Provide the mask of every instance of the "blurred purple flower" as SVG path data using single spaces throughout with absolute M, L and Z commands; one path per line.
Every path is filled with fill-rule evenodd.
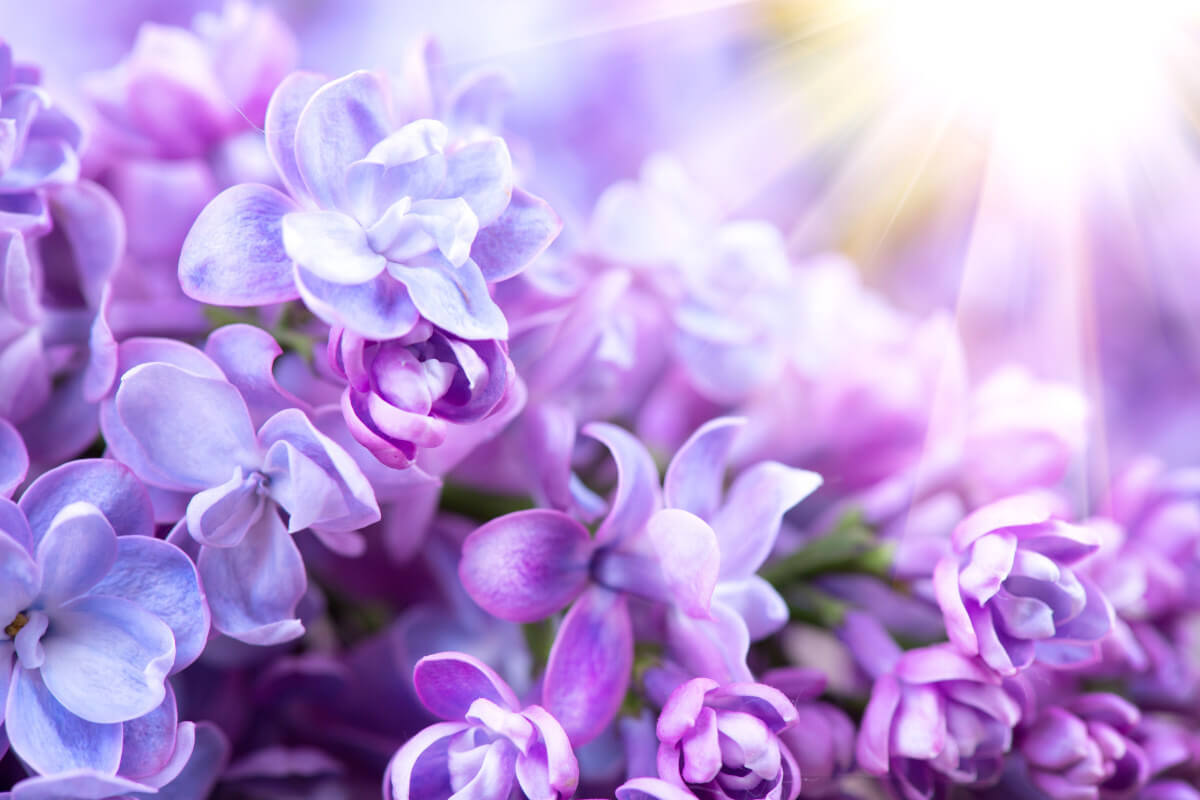
M 540 705 L 521 707 L 513 691 L 492 669 L 471 656 L 449 652 L 428 656 L 416 664 L 413 680 L 419 698 L 424 706 L 442 720 L 417 734 L 396 753 L 385 776 L 385 793 L 389 800 L 443 800 L 466 793 L 481 800 L 507 800 L 519 789 L 526 797 L 550 800 L 570 800 L 578 783 L 578 766 L 568 738 L 559 722 Z

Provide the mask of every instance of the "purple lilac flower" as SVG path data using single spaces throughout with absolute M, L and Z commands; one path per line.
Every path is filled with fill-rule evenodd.
M 537 621 L 571 605 L 554 642 L 543 686 L 544 701 L 578 745 L 591 740 L 612 720 L 628 686 L 633 653 L 632 601 L 662 604 L 668 613 L 662 637 L 677 660 L 703 674 L 750 679 L 744 660 L 751 637 L 760 638 L 786 622 L 787 608 L 771 586 L 754 574 L 771 549 L 784 512 L 809 494 L 819 483 L 819 476 L 772 463 L 757 464 L 740 475 L 723 502 L 721 495 L 725 458 L 741 422 L 723 418 L 700 428 L 673 459 L 661 489 L 652 457 L 634 437 L 616 426 L 594 423 L 583 430 L 612 451 L 620 476 L 611 508 L 593 538 L 585 527 L 564 512 L 540 509 L 509 514 L 484 525 L 464 542 L 460 574 L 466 590 L 479 605 L 499 618 L 520 622 Z
M 1063 666 L 1093 662 L 1100 657 L 1098 643 L 1112 628 L 1114 614 L 1106 597 L 1085 577 L 1079 577 L 1070 567 L 1097 549 L 1098 543 L 1092 530 L 1054 518 L 1054 501 L 1045 495 L 1027 494 L 1010 497 L 980 508 L 960 523 L 953 533 L 954 554 L 941 559 L 934 571 L 934 586 L 951 641 L 969 656 L 978 654 L 987 665 L 1003 675 L 1011 675 L 1037 661 Z
M 260 392 L 246 397 L 229 380 L 217 362 L 195 349 L 171 340 L 135 339 L 122 344 L 120 386 L 102 406 L 102 427 L 113 454 L 168 499 L 174 495 L 180 534 L 185 530 L 200 547 L 196 564 L 209 591 L 215 629 L 251 644 L 273 644 L 300 636 L 304 628 L 293 612 L 307 585 L 303 561 L 290 534 L 310 528 L 327 546 L 344 553 L 362 552 L 362 541 L 354 532 L 380 517 L 370 484 L 347 452 L 315 428 L 301 408 L 285 408 L 266 415 L 281 398 L 273 379 L 256 384 Z M 254 331 L 240 326 L 219 339 L 239 338 L 242 346 L 218 347 L 231 369 L 246 368 L 239 378 L 249 378 L 263 362 L 250 356 L 255 353 Z
M 818 701 L 819 696 L 826 690 L 828 678 L 821 670 L 791 667 L 769 670 L 761 676 L 761 682 L 782 692 L 796 707 L 797 719 L 795 724 L 779 735 L 797 764 L 801 778 L 800 795 L 820 797 L 836 793 L 840 778 L 853 768 L 856 731 L 855 725 L 846 712 L 829 703 Z
M 140 778 L 162 773 L 168 760 L 160 748 L 174 739 L 143 741 L 164 718 L 174 716 L 174 699 L 165 679 L 194 661 L 203 649 L 209 629 L 209 615 L 194 565 L 180 549 L 152 537 L 152 513 L 146 492 L 127 469 L 112 461 L 74 461 L 47 472 L 26 490 L 18 504 L 2 500 L 0 615 L 6 621 L 0 637 L 0 685 L 7 696 L 4 713 L 5 730 L 12 747 L 31 768 L 43 774 L 84 768 L 114 775 L 122 765 Z M 160 726 L 175 731 L 174 720 Z
M 39 86 L 40 74 L 37 67 L 13 61 L 12 49 L 0 39 L 0 230 L 36 233 L 48 230 L 50 222 L 46 195 L 48 189 L 73 183 L 78 179 L 80 167 L 78 152 L 83 134 L 78 124 L 53 103 L 52 98 Z
M 1112 693 L 1080 694 L 1062 706 L 1049 706 L 1019 730 L 1016 745 L 1027 765 L 1032 783 L 1054 800 L 1079 800 L 1130 796 L 1146 783 L 1150 768 L 1148 757 L 1132 735 L 1141 718 L 1138 708 Z
M 707 678 L 697 678 L 680 685 L 670 696 L 659 717 L 656 730 L 659 742 L 657 761 L 659 775 L 668 784 L 689 790 L 698 797 L 731 800 L 735 798 L 769 798 L 773 800 L 794 800 L 800 792 L 800 770 L 790 751 L 780 739 L 780 734 L 795 724 L 798 718 L 795 706 L 777 689 L 757 683 L 737 683 L 722 685 Z M 650 790 L 649 795 L 660 800 L 671 800 L 672 794 L 659 795 Z
M 419 698 L 428 710 L 444 721 L 426 728 L 402 747 L 391 760 L 385 779 L 385 793 L 389 800 L 443 800 L 463 792 L 483 800 L 507 800 L 518 788 L 527 797 L 567 800 L 573 796 L 578 780 L 578 765 L 565 732 L 557 720 L 540 705 L 521 706 L 512 690 L 490 667 L 465 654 L 449 652 L 428 656 L 416 664 L 413 681 Z

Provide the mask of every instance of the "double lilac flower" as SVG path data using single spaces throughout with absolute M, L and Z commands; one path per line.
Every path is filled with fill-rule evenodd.
M 448 652 L 426 656 L 415 665 L 413 680 L 419 700 L 432 713 L 442 720 L 418 733 L 395 754 L 385 775 L 385 794 L 388 800 L 447 800 L 451 797 L 472 797 L 481 800 L 508 800 L 517 791 L 534 800 L 569 800 L 574 794 L 579 778 L 578 764 L 566 734 L 557 720 L 539 704 L 522 707 L 512 689 L 488 666 L 467 654 Z
M 121 346 L 121 384 L 102 407 L 102 427 L 112 452 L 150 486 L 163 491 L 160 504 L 168 522 L 183 517 L 173 541 L 186 531 L 200 547 L 196 562 L 210 598 L 215 629 L 250 644 L 273 644 L 300 636 L 304 628 L 293 612 L 307 585 L 303 561 L 291 534 L 310 528 L 330 548 L 349 555 L 362 552 L 362 540 L 354 532 L 380 518 L 372 488 L 350 454 L 315 428 L 301 408 L 276 408 L 287 399 L 270 374 L 274 342 L 263 332 L 244 326 L 232 326 L 215 333 L 208 343 L 214 358 L 175 341 L 134 338 Z
M 179 548 L 153 537 L 152 509 L 144 489 L 127 469 L 112 461 L 76 461 L 47 472 L 26 490 L 19 505 L 0 499 L 0 693 L 6 697 L 0 716 L 12 748 L 36 771 L 45 774 L 81 769 L 113 775 L 121 768 L 151 782 L 168 767 L 175 740 L 174 699 L 165 679 L 197 659 L 206 642 L 210 618 L 194 565 Z
M 1099 658 L 1098 642 L 1112 629 L 1113 613 L 1107 598 L 1086 578 L 1077 575 L 1070 567 L 1096 550 L 1099 545 L 1093 530 L 1055 519 L 1053 499 L 1043 493 L 1013 496 L 980 508 L 961 522 L 953 533 L 954 554 L 944 557 L 934 569 L 934 587 L 951 641 L 969 655 L 978 654 L 987 665 L 1002 675 L 1011 675 L 1037 661 L 1062 666 L 1088 663 Z

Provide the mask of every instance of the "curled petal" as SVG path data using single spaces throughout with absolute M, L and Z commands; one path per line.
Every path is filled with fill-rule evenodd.
M 616 800 L 695 800 L 695 796 L 687 789 L 659 778 L 649 777 L 638 777 L 629 780 L 616 789 Z
M 659 485 L 657 468 L 647 449 L 631 434 L 617 426 L 606 423 L 591 423 L 583 428 L 583 433 L 599 441 L 608 448 L 616 462 L 618 474 L 617 488 L 610 512 L 597 530 L 596 539 L 598 543 L 609 544 L 631 537 L 641 532 L 651 515 L 663 505 Z
M 255 306 L 288 301 L 298 297 L 292 274 L 292 263 L 283 245 L 282 219 L 297 207 L 290 199 L 276 190 L 261 184 L 239 184 L 223 191 L 208 204 L 196 219 L 183 244 L 179 264 L 179 277 L 184 293 L 200 302 L 230 306 Z
M 492 137 L 468 144 L 453 152 L 447 159 L 448 173 L 441 197 L 462 197 L 478 217 L 479 227 L 484 227 L 497 220 L 508 205 L 513 192 L 513 172 L 511 156 L 503 139 Z
M 514 189 L 511 201 L 499 218 L 479 230 L 471 247 L 471 259 L 476 262 L 488 283 L 496 283 L 518 274 L 544 251 L 555 240 L 562 228 L 562 222 L 545 201 L 519 189 Z
M 54 517 L 47 532 L 37 545 L 37 559 L 42 568 L 41 598 L 47 608 L 55 608 L 85 593 L 107 574 L 116 559 L 117 549 L 117 537 L 111 526 L 97 508 L 85 502 L 76 502 L 65 507 Z
M 456 735 L 470 727 L 465 722 L 441 722 L 423 729 L 400 748 L 389 763 L 385 777 L 385 785 L 390 788 L 390 800 L 446 800 L 453 794 L 447 762 L 450 743 Z
M 382 274 L 362 284 L 348 285 L 327 281 L 297 265 L 295 269 L 295 278 L 305 305 L 315 314 L 329 324 L 343 326 L 367 338 L 384 340 L 403 336 L 415 326 L 421 317 L 406 287 L 388 274 Z
M 576 748 L 595 738 L 615 717 L 629 684 L 633 662 L 633 638 L 632 623 L 624 596 L 595 586 L 581 595 L 566 615 L 550 652 L 543 684 L 543 705 L 561 724 Z
M 542 619 L 566 606 L 583 591 L 589 580 L 588 567 L 592 550 L 592 543 L 587 529 L 566 514 L 554 510 L 536 509 L 512 513 L 489 522 L 471 534 L 464 543 L 459 573 L 464 588 L 481 607 L 499 618 L 517 622 L 530 622 Z
M 707 422 L 695 431 L 679 449 L 668 467 L 664 481 L 664 499 L 668 507 L 684 509 L 706 520 L 710 519 L 720 504 L 724 489 L 723 485 L 726 462 L 733 443 L 745 422 L 745 418 L 723 417 Z
M 295 198 L 308 198 L 307 189 L 296 162 L 296 128 L 301 113 L 311 97 L 328 79 L 324 76 L 312 72 L 297 71 L 290 74 L 279 83 L 270 99 L 265 116 L 265 142 L 268 155 L 279 173 L 285 187 Z
M 792 468 L 773 462 L 764 462 L 755 465 L 741 473 L 734 482 L 725 501 L 711 521 L 721 545 L 721 576 L 746 576 L 756 571 L 766 558 L 774 544 L 784 514 L 820 486 L 822 478 L 814 472 Z
M 228 381 L 236 387 L 249 407 L 254 424 L 260 425 L 274 413 L 290 407 L 306 409 L 306 404 L 278 384 L 273 373 L 275 361 L 284 352 L 272 335 L 255 325 L 233 324 L 221 327 L 210 334 L 205 346 L 205 352 L 223 371 Z
M 371 280 L 384 271 L 388 261 L 368 244 L 366 231 L 350 216 L 334 211 L 295 211 L 284 216 L 282 222 L 282 239 L 287 254 L 296 264 L 320 278 L 331 283 L 353 285 Z
M 477 265 L 468 258 L 458 267 L 437 254 L 429 254 L 400 265 L 392 263 L 389 267 L 390 274 L 406 287 L 414 305 L 427 320 L 449 332 L 467 340 L 508 339 L 507 320 L 488 292 L 488 287 Z
M 210 795 L 219 776 L 223 773 L 228 762 L 231 748 L 227 738 L 215 724 L 202 721 L 194 726 L 193 745 L 187 762 L 175 777 L 167 784 L 159 787 L 154 797 L 160 800 L 192 800 Z
M 550 788 L 557 792 L 559 797 L 572 797 L 578 784 L 579 774 L 579 767 L 568 737 L 558 720 L 540 706 L 533 705 L 526 708 L 522 713 L 535 727 L 540 737 L 537 756 L 545 759 L 548 783 Z
M 956 551 L 963 552 L 978 538 L 990 532 L 1004 528 L 1022 527 L 1046 522 L 1054 515 L 1055 501 L 1048 493 L 1032 492 L 1002 499 L 977 509 L 959 523 L 951 536 Z
M 219 547 L 231 547 L 239 543 L 247 531 L 264 512 L 265 499 L 260 489 L 260 477 L 256 475 L 247 476 L 238 466 L 229 481 L 197 493 L 188 503 L 186 515 L 189 532 L 200 544 Z
M 893 675 L 887 674 L 880 677 L 874 684 L 870 699 L 864 713 L 858 736 L 856 751 L 857 765 L 873 775 L 887 775 L 890 769 L 890 746 L 892 722 L 899 704 L 901 691 L 899 682 Z

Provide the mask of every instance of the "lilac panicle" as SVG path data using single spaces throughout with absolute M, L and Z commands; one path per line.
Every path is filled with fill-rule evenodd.
M 43 774 L 80 769 L 115 774 L 122 764 L 137 757 L 121 744 L 150 715 L 174 712 L 174 700 L 165 678 L 196 660 L 208 638 L 209 616 L 195 567 L 181 550 L 152 536 L 152 515 L 147 493 L 127 469 L 113 461 L 75 461 L 45 473 L 24 492 L 19 504 L 0 500 L 0 613 L 5 625 L 0 631 L 0 684 L 7 696 L 2 719 L 11 747 L 36 771 Z M 141 778 L 162 772 L 169 758 L 148 755 Z
M 944 557 L 934 569 L 934 586 L 951 641 L 969 655 L 979 655 L 988 666 L 1004 675 L 1012 675 L 1036 661 L 1063 666 L 1091 663 L 1099 658 L 1098 641 L 1111 631 L 1114 616 L 1108 600 L 1088 578 L 1078 576 L 1071 566 L 1098 549 L 1094 530 L 1054 519 L 1052 499 L 1040 493 L 1009 497 L 978 509 L 959 524 L 953 535 L 954 554 Z
M 369 482 L 346 451 L 315 428 L 301 408 L 285 407 L 289 402 L 270 374 L 271 359 L 249 358 L 265 334 L 252 328 L 236 326 L 213 334 L 230 376 L 212 358 L 189 346 L 168 340 L 134 339 L 121 345 L 121 381 L 115 393 L 102 404 L 102 426 L 112 453 L 145 481 L 186 508 L 165 522 L 180 520 L 179 533 L 186 532 L 201 547 L 196 563 L 208 589 L 215 629 L 251 644 L 273 644 L 299 636 L 304 629 L 293 613 L 307 583 L 303 562 L 290 534 L 310 528 L 327 546 L 347 554 L 361 553 L 362 543 L 355 531 L 379 519 L 379 510 Z M 250 394 L 244 395 L 229 379 L 238 379 Z
M 389 800 L 445 800 L 461 792 L 485 800 L 507 800 L 518 791 L 530 799 L 569 800 L 574 794 L 579 776 L 577 760 L 561 724 L 540 705 L 521 706 L 511 688 L 488 666 L 466 654 L 447 652 L 429 656 L 416 663 L 413 680 L 421 703 L 441 721 L 412 737 L 391 759 L 385 779 L 385 793 Z

